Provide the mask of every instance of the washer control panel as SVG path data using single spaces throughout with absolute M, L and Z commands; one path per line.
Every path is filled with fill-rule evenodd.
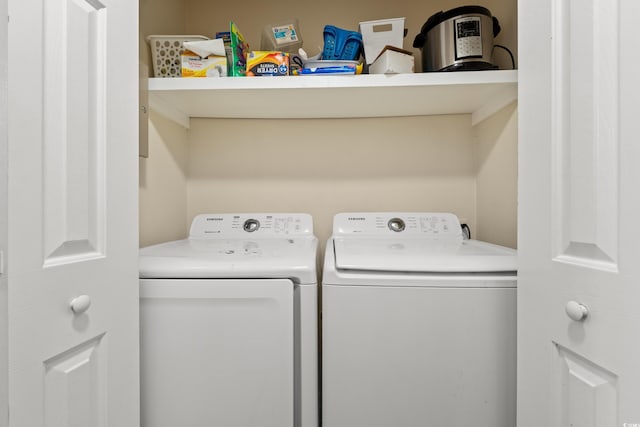
M 195 217 L 191 225 L 190 236 L 197 238 L 221 236 L 233 236 L 237 237 L 248 236 L 256 237 L 297 236 L 313 235 L 313 225 L 311 216 L 307 214 L 203 214 Z
M 257 219 L 251 218 L 244 221 L 243 226 L 244 231 L 249 232 L 253 232 L 257 231 L 260 227 L 260 221 Z
M 456 215 L 451 213 L 425 213 L 340 213 L 335 216 L 333 231 L 334 235 L 344 235 L 399 236 L 409 236 L 456 237 L 462 237 L 462 232 L 460 223 Z

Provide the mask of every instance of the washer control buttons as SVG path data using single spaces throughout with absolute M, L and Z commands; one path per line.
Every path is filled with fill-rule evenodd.
M 244 222 L 243 227 L 244 231 L 249 232 L 253 232 L 257 231 L 260 227 L 260 222 L 256 219 L 248 219 Z
M 406 226 L 404 221 L 400 218 L 395 217 L 389 220 L 387 224 L 389 229 L 392 231 L 396 232 L 400 232 L 404 231 Z

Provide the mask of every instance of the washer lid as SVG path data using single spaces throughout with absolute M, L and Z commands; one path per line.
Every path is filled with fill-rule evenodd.
M 339 213 L 334 218 L 334 249 L 336 268 L 342 270 L 405 272 L 516 272 L 516 251 L 484 242 L 463 239 L 460 223 L 456 215 L 451 213 L 433 212 L 368 212 L 363 213 Z
M 300 238 L 238 239 L 189 239 L 165 243 L 140 249 L 139 266 L 140 278 L 290 278 L 296 283 L 316 283 L 316 265 L 317 239 L 313 236 Z
M 335 254 L 335 262 L 337 270 L 349 270 L 383 272 L 401 272 L 420 273 L 443 272 L 467 273 L 478 272 L 513 272 L 517 270 L 516 251 L 512 249 L 475 240 L 464 240 L 456 238 L 444 238 L 440 239 L 428 238 L 397 238 L 335 237 L 333 241 Z

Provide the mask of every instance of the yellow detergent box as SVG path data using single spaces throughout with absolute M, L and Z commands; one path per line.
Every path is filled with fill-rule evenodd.
M 290 74 L 290 59 L 288 53 L 273 51 L 251 51 L 247 57 L 246 77 L 261 76 L 285 76 Z

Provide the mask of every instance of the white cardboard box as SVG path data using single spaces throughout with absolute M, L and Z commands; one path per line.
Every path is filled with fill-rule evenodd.
M 363 40 L 365 59 L 367 64 L 372 64 L 382 51 L 387 44 L 401 49 L 403 47 L 404 31 L 404 27 L 405 17 L 399 18 L 360 22 L 359 27 Z
M 413 55 L 411 52 L 396 48 L 392 46 L 385 46 L 381 53 L 369 67 L 369 74 L 390 74 L 413 73 L 415 66 L 415 60 Z
M 212 55 L 206 58 L 202 58 L 196 54 L 186 49 L 181 55 L 181 77 L 227 77 L 227 60 L 226 56 L 218 56 Z

